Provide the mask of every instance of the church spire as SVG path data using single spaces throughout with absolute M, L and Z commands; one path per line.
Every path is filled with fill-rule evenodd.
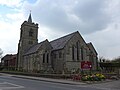
M 29 23 L 33 23 L 32 22 L 31 12 L 30 12 L 28 20 Z

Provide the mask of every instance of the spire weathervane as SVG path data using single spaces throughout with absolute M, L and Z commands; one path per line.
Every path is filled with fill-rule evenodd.
M 30 12 L 28 20 L 29 23 L 32 23 L 31 11 L 30 9 Z

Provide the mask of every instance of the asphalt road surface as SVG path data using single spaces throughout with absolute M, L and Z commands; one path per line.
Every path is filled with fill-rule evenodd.
M 19 78 L 8 76 L 0 76 L 0 90 L 120 90 L 120 83 L 119 79 L 118 81 L 107 82 L 109 83 L 94 84 L 88 85 L 90 84 L 82 85 L 74 85 L 64 84 L 58 83 L 48 82 L 35 80 L 25 79 Z M 115 86 L 116 85 L 118 86 Z

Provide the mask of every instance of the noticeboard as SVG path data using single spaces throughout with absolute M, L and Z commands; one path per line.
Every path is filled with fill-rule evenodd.
M 81 64 L 81 69 L 91 69 L 92 67 L 92 63 L 89 61 L 82 61 Z

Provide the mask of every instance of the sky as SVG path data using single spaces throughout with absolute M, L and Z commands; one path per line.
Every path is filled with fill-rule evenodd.
M 82 36 L 87 43 L 92 42 L 95 48 L 98 53 L 99 57 L 103 57 L 109 59 L 113 59 L 119 56 L 120 56 L 120 40 L 119 42 L 120 34 L 120 0 L 0 0 L 0 47 L 3 51 L 3 55 L 8 54 L 13 54 L 17 53 L 18 44 L 20 37 L 20 29 L 21 25 L 24 21 L 28 19 L 31 10 L 32 18 L 33 22 L 34 22 L 39 24 L 39 29 L 38 38 L 39 42 L 44 40 L 47 39 L 50 41 L 62 36 L 63 36 L 76 31 L 79 31 Z

